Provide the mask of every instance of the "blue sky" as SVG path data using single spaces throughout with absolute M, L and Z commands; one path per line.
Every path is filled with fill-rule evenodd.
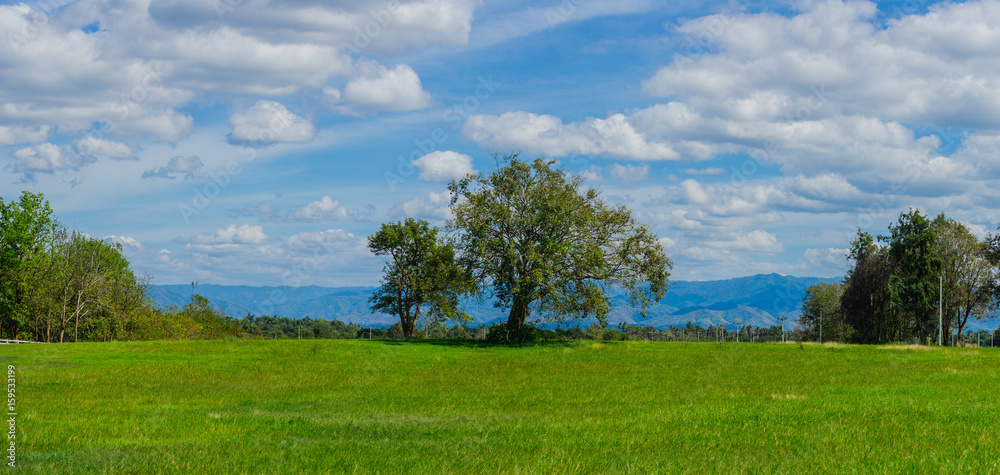
M 704 280 L 773 272 L 824 277 L 842 275 L 853 229 L 881 232 L 901 211 L 914 206 L 930 214 L 945 212 L 983 236 L 999 224 L 1000 166 L 1000 2 L 682 1 L 397 1 L 140 0 L 54 1 L 0 5 L 0 193 L 7 200 L 26 189 L 44 193 L 64 224 L 93 236 L 120 241 L 137 270 L 151 274 L 154 283 L 347 286 L 377 284 L 383 263 L 367 251 L 365 239 L 383 223 L 415 216 L 442 226 L 448 217 L 446 182 L 467 172 L 492 169 L 491 150 L 554 158 L 572 172 L 585 173 L 609 200 L 626 204 L 655 229 L 674 262 L 673 279 Z

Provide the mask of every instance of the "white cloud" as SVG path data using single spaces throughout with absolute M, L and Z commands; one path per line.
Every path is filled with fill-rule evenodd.
M 186 179 L 196 176 L 200 171 L 204 165 L 200 157 L 196 156 L 185 157 L 181 156 L 176 156 L 171 158 L 166 166 L 158 167 L 144 171 L 141 176 L 143 179 L 156 178 L 162 178 L 173 179 L 178 176 L 182 176 Z
M 200 234 L 185 240 L 183 251 L 174 252 L 164 249 L 151 258 L 157 268 L 182 279 L 190 278 L 192 274 L 199 279 L 226 284 L 246 283 L 246 275 L 254 275 L 259 281 L 275 285 L 359 285 L 359 282 L 374 283 L 373 277 L 381 265 L 380 260 L 371 255 L 367 248 L 367 242 L 351 233 L 338 229 L 299 232 L 286 239 L 272 237 L 265 233 L 262 226 L 232 224 L 212 233 Z
M 262 225 L 240 225 L 230 224 L 229 226 L 210 234 L 198 234 L 184 245 L 184 249 L 191 252 L 211 254 L 228 254 L 246 252 L 255 246 L 267 243 L 270 239 L 263 231 Z
M 365 110 L 413 110 L 431 105 L 430 97 L 411 68 L 405 64 L 389 69 L 362 60 L 357 68 L 346 50 L 368 54 L 393 54 L 434 45 L 466 44 L 476 3 L 472 0 L 370 1 L 326 3 L 253 1 L 241 4 L 191 0 L 130 0 L 118 2 L 60 2 L 59 9 L 35 10 L 26 4 L 0 5 L 0 31 L 6 32 L 0 53 L 0 145 L 32 144 L 48 139 L 49 133 L 72 134 L 103 122 L 112 140 L 138 144 L 146 140 L 177 142 L 192 131 L 193 118 L 179 110 L 209 94 L 277 96 L 320 90 L 339 78 L 349 79 L 344 95 L 347 105 Z M 80 28 L 93 23 L 101 25 L 99 33 L 89 34 Z M 310 134 L 300 130 L 301 134 L 283 137 L 291 141 L 304 141 Z
M 51 128 L 48 126 L 36 126 L 32 127 L 20 126 L 10 127 L 12 126 L 0 126 L 0 145 L 10 145 L 22 143 L 35 143 L 43 141 L 47 138 Z
M 149 15 L 160 27 L 173 29 L 213 27 L 221 21 L 236 30 L 251 32 L 258 38 L 271 41 L 283 40 L 306 44 L 320 44 L 341 45 L 349 51 L 380 56 L 400 53 L 433 45 L 461 45 L 467 43 L 476 2 L 469 0 L 429 0 L 407 1 L 360 0 L 349 2 L 254 2 L 250 3 L 228 2 L 205 2 L 198 0 L 161 0 L 149 5 Z
M 602 173 L 602 167 L 595 165 L 590 165 L 587 170 L 580 173 L 587 181 L 594 182 L 601 181 L 604 179 Z
M 704 169 L 688 168 L 677 170 L 681 173 L 689 175 L 717 175 L 724 174 L 726 170 L 722 168 L 714 167 L 702 168 Z
M 732 244 L 732 249 L 771 254 L 783 252 L 784 248 L 783 244 L 779 241 L 775 235 L 763 230 L 757 229 L 745 234 L 738 236 Z
M 257 244 L 267 242 L 268 238 L 263 231 L 263 227 L 258 225 L 240 225 L 230 224 L 228 227 L 218 230 L 213 234 L 198 234 L 193 240 L 194 243 L 201 244 Z
M 451 218 L 451 212 L 449 206 L 451 197 L 450 192 L 446 191 L 438 193 L 429 192 L 427 199 L 417 198 L 395 206 L 389 211 L 389 216 L 395 218 L 420 218 L 427 219 L 446 220 Z
M 117 243 L 121 245 L 124 249 L 129 250 L 140 250 L 144 247 L 137 239 L 127 236 L 122 236 L 110 235 L 103 238 L 105 242 Z
M 288 216 L 288 221 L 299 222 L 332 221 L 344 221 L 353 219 L 350 212 L 336 200 L 327 195 L 316 201 L 310 203 L 305 206 L 293 210 Z
M 527 112 L 508 112 L 497 116 L 479 114 L 469 116 L 462 126 L 463 135 L 485 148 L 522 150 L 527 153 L 538 153 L 553 156 L 567 156 L 573 153 L 608 156 L 626 159 L 653 160 L 670 160 L 680 158 L 680 154 L 668 145 L 649 140 L 634 128 L 626 116 L 617 113 L 606 119 L 591 118 L 582 123 L 563 124 L 559 118 L 549 115 L 540 115 Z
M 798 3 L 800 12 L 790 18 L 770 13 L 714 15 L 683 22 L 677 32 L 710 41 L 717 53 L 678 57 L 643 84 L 647 92 L 656 96 L 680 96 L 704 113 L 734 118 L 769 120 L 802 112 L 823 118 L 838 115 L 864 115 L 902 123 L 996 127 L 1000 122 L 1000 91 L 994 65 L 999 55 L 990 41 L 1000 36 L 1000 5 L 991 1 L 934 4 L 925 15 L 904 15 L 890 21 L 887 29 L 875 28 L 876 4 L 868 2 L 845 2 L 830 0 Z M 823 89 L 830 93 L 819 98 L 815 91 Z
M 16 173 L 30 174 L 35 172 L 48 173 L 53 173 L 59 170 L 72 169 L 78 169 L 82 166 L 92 163 L 97 160 L 93 156 L 71 153 L 66 153 L 57 145 L 47 142 L 17 150 L 12 154 L 15 160 L 12 165 L 12 170 Z
M 850 249 L 829 247 L 819 249 L 809 248 L 804 251 L 804 257 L 810 266 L 819 267 L 827 267 L 842 268 L 846 266 Z
M 267 145 L 278 143 L 301 143 L 311 141 L 315 135 L 315 128 L 309 121 L 292 113 L 280 103 L 272 101 L 260 100 L 244 114 L 236 113 L 231 116 L 229 122 L 233 129 L 227 139 L 232 143 Z
M 346 251 L 359 250 L 363 243 L 354 234 L 338 229 L 329 229 L 325 231 L 314 232 L 308 231 L 299 233 L 289 238 L 285 243 L 285 248 L 293 252 L 300 254 L 307 257 L 317 249 L 325 249 L 329 251 Z
M 622 186 L 628 187 L 643 180 L 649 175 L 650 168 L 647 164 L 637 165 L 624 165 L 616 163 L 610 169 L 609 174 L 612 179 Z
M 334 103 L 336 108 L 342 112 L 352 114 L 356 109 L 376 111 L 411 111 L 429 107 L 433 103 L 430 94 L 424 90 L 417 74 L 408 65 L 402 64 L 390 69 L 369 60 L 361 60 L 357 65 L 357 75 L 350 79 L 341 91 L 333 88 L 328 88 L 324 92 L 328 100 Z
M 435 151 L 421 157 L 410 163 L 420 169 L 419 179 L 424 181 L 441 182 L 448 181 L 454 179 L 459 179 L 468 174 L 476 173 L 473 167 L 473 160 L 470 156 L 451 151 Z
M 130 147 L 123 143 L 96 136 L 87 136 L 77 139 L 74 143 L 74 148 L 79 152 L 83 154 L 97 154 L 106 156 L 110 158 L 119 160 L 134 159 L 135 157 L 134 153 Z
M 165 110 L 157 112 L 148 112 L 143 116 L 115 123 L 113 129 L 116 134 L 136 140 L 147 139 L 153 139 L 168 142 L 175 142 L 189 135 L 193 127 L 193 118 L 189 115 L 172 110 Z

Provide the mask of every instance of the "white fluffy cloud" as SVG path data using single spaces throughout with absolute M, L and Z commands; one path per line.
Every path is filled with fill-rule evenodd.
M 389 212 L 389 216 L 395 218 L 416 218 L 442 220 L 446 220 L 451 218 L 451 212 L 448 206 L 451 198 L 450 192 L 446 191 L 438 193 L 429 192 L 426 199 L 420 198 L 415 198 L 409 201 L 394 206 Z
M 126 250 L 131 251 L 139 250 L 143 249 L 143 244 L 136 239 L 128 236 L 122 236 L 111 235 L 104 237 L 104 241 L 119 244 Z
M 276 285 L 357 285 L 359 277 L 366 278 L 376 272 L 382 262 L 368 252 L 366 241 L 342 229 L 329 229 L 322 231 L 303 231 L 284 239 L 266 234 L 262 226 L 231 224 L 225 228 L 181 240 L 186 242 L 181 251 L 175 252 L 163 249 L 150 258 L 162 272 L 183 276 L 195 276 L 202 280 L 229 284 L 245 282 L 246 274 L 251 273 L 264 282 Z
M 434 45 L 459 45 L 467 43 L 476 2 L 469 0 L 428 0 L 406 1 L 359 0 L 350 2 L 299 1 L 291 2 L 205 2 L 198 0 L 162 0 L 149 5 L 149 16 L 162 28 L 204 28 L 217 25 L 220 21 L 240 31 L 252 31 L 257 37 L 270 40 L 280 39 L 304 43 L 341 45 L 346 50 L 377 55 L 393 54 Z
M 345 221 L 353 218 L 348 210 L 337 201 L 327 195 L 318 200 L 296 209 L 289 213 L 288 218 L 289 221 L 313 222 L 318 221 Z
M 194 243 L 201 244 L 257 244 L 266 242 L 268 238 L 263 231 L 263 227 L 258 225 L 239 225 L 231 224 L 227 227 L 219 230 L 212 234 L 199 234 L 193 240 Z
M 549 115 L 540 115 L 527 112 L 509 112 L 496 116 L 479 114 L 470 116 L 462 125 L 462 134 L 485 148 L 512 149 L 555 156 L 566 156 L 572 154 L 604 155 L 619 158 L 649 160 L 667 160 L 680 158 L 680 154 L 668 145 L 649 140 L 634 128 L 626 116 L 618 113 L 606 119 L 589 119 L 582 123 L 564 124 L 559 118 Z
M 476 172 L 473 168 L 473 161 L 470 156 L 452 151 L 435 151 L 421 157 L 410 163 L 419 169 L 419 179 L 424 181 L 441 182 L 462 178 L 463 176 Z
M 236 113 L 231 116 L 229 122 L 233 129 L 227 139 L 232 143 L 259 145 L 268 145 L 276 143 L 301 143 L 311 141 L 315 135 L 315 128 L 309 121 L 292 113 L 280 103 L 272 101 L 261 100 L 244 113 Z
M 355 114 L 357 110 L 368 111 L 406 111 L 422 109 L 430 106 L 432 102 L 430 94 L 424 90 L 417 74 L 409 66 L 402 64 L 391 69 L 368 60 L 362 60 L 357 65 L 357 74 L 347 82 L 342 91 L 334 88 L 325 88 L 324 93 L 328 101 L 334 104 L 335 108 L 343 113 Z
M 194 119 L 180 110 L 206 94 L 277 96 L 320 90 L 338 80 L 348 80 L 343 92 L 345 105 L 363 110 L 413 110 L 429 106 L 432 100 L 411 68 L 403 64 L 389 69 L 366 60 L 357 63 L 350 55 L 395 54 L 432 45 L 459 45 L 467 43 L 476 2 L 469 0 L 368 1 L 352 2 L 210 2 L 191 0 L 126 0 L 114 2 L 59 2 L 59 7 L 0 4 L 0 29 L 5 35 L 0 52 L 0 144 L 29 145 L 48 139 L 53 132 L 73 135 L 101 122 L 112 140 L 132 144 L 149 140 L 175 142 L 191 134 Z M 305 126 L 288 131 L 280 138 L 301 143 L 313 135 Z M 126 153 L 120 148 L 108 151 L 107 157 L 119 158 Z M 100 32 L 84 31 L 84 25 L 98 25 Z M 246 131 L 240 130 L 233 135 L 238 139 Z
M 495 115 L 471 115 L 463 125 L 463 134 L 485 148 L 522 150 L 556 156 L 580 153 L 639 160 L 706 160 L 744 151 L 759 159 L 754 167 L 777 165 L 785 175 L 801 175 L 818 183 L 834 175 L 842 179 L 840 194 L 881 193 L 901 183 L 909 194 L 944 196 L 966 188 L 986 166 L 946 156 L 944 152 L 957 139 L 950 127 L 973 127 L 1000 131 L 1000 76 L 996 69 L 998 49 L 984 46 L 1000 35 L 1000 2 L 935 3 L 926 14 L 900 16 L 883 29 L 876 26 L 877 9 L 874 3 L 825 0 L 795 4 L 801 11 L 788 16 L 771 13 L 750 14 L 735 10 L 685 21 L 670 32 L 677 44 L 686 44 L 679 37 L 690 36 L 698 51 L 681 50 L 642 85 L 646 93 L 669 101 L 628 112 L 567 123 L 554 116 L 521 111 Z
M 36 126 L 32 127 L 18 126 L 13 127 L 9 126 L 0 126 L 0 145 L 9 145 L 21 143 L 33 143 L 40 142 L 46 139 L 50 130 L 50 126 Z
M 231 224 L 227 227 L 210 234 L 198 234 L 184 245 L 186 251 L 213 254 L 229 254 L 239 252 L 243 252 L 249 247 L 266 243 L 270 239 L 263 231 L 263 227 L 258 225 L 239 225 Z
M 616 163 L 609 169 L 609 174 L 612 179 L 622 186 L 628 187 L 643 180 L 649 175 L 650 169 L 649 165 L 644 164 L 640 165 L 625 165 Z
M 157 167 L 144 171 L 141 177 L 144 179 L 155 178 L 162 178 L 173 179 L 179 176 L 186 178 L 191 178 L 198 174 L 204 165 L 200 157 L 196 156 L 185 157 L 181 156 L 176 156 L 171 158 L 166 166 Z
M 97 160 L 93 156 L 76 154 L 70 150 L 65 151 L 55 144 L 47 142 L 17 150 L 12 154 L 15 160 L 12 165 L 12 169 L 15 173 L 30 174 L 37 172 L 46 173 L 53 173 L 60 170 L 73 169 L 78 169 L 82 166 L 92 163 Z
M 74 141 L 74 147 L 79 153 L 86 154 L 96 154 L 106 156 L 113 159 L 123 160 L 136 158 L 134 153 L 130 147 L 123 143 L 101 137 L 89 136 L 85 136 Z

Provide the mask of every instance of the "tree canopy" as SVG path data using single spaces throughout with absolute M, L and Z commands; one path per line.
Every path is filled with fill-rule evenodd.
M 530 164 L 513 155 L 495 156 L 498 166 L 494 172 L 473 174 L 450 183 L 452 220 L 448 224 L 448 230 L 454 233 L 463 266 L 471 270 L 474 280 L 483 288 L 489 288 L 498 305 L 509 308 L 507 327 L 512 331 L 523 326 L 533 310 L 557 319 L 596 317 L 603 325 L 610 306 L 605 293 L 606 285 L 619 285 L 627 291 L 631 305 L 639 308 L 643 316 L 650 303 L 664 297 L 672 264 L 655 235 L 625 207 L 606 204 L 597 189 L 585 188 L 582 175 L 572 175 L 554 167 L 555 162 L 536 159 Z
M 939 330 L 944 334 L 943 344 L 949 344 L 953 328 L 961 334 L 970 318 L 985 319 L 996 306 L 1000 294 L 997 283 L 1000 276 L 1000 239 L 992 235 L 981 241 L 963 224 L 942 214 L 931 221 L 918 211 L 912 209 L 901 214 L 895 223 L 889 227 L 889 234 L 876 239 L 866 232 L 859 231 L 848 256 L 854 262 L 845 279 L 841 307 L 845 323 L 853 330 L 852 340 L 862 343 L 876 343 L 898 341 L 910 338 L 935 340 Z
M 439 230 L 425 221 L 408 218 L 404 222 L 383 224 L 378 232 L 369 238 L 369 248 L 377 255 L 388 255 L 390 259 L 386 265 L 380 288 L 375 291 L 369 301 L 372 310 L 398 315 L 404 336 L 409 338 L 414 336 L 416 322 L 422 316 L 421 312 L 426 310 L 424 315 L 432 319 L 471 320 L 469 316 L 458 309 L 460 296 L 474 290 L 468 272 L 456 266 L 454 246 L 440 239 Z

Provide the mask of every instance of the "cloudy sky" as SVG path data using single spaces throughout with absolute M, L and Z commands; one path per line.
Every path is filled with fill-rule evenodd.
M 382 262 L 367 252 L 366 239 L 381 223 L 415 216 L 442 225 L 448 216 L 446 182 L 464 173 L 493 169 L 492 151 L 550 157 L 572 172 L 585 173 L 608 200 L 627 204 L 658 233 L 675 263 L 673 278 L 703 280 L 774 272 L 794 275 L 838 276 L 846 270 L 845 249 L 857 227 L 879 233 L 908 206 L 933 214 L 945 212 L 984 235 L 1000 221 L 1000 1 L 933 2 L 566 0 L 335 0 L 50 0 L 0 4 L 0 194 L 9 200 L 25 189 L 44 193 L 64 225 L 122 243 L 135 266 L 161 284 L 190 282 L 259 285 L 375 285 Z

